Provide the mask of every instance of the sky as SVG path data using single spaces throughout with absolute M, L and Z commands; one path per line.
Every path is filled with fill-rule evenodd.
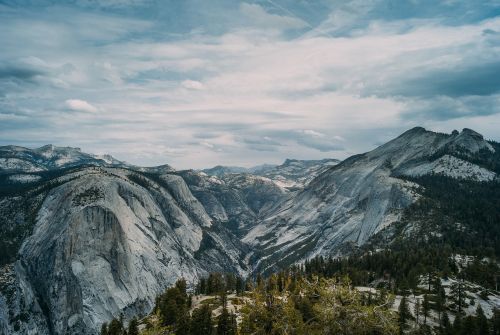
M 415 126 L 448 133 L 455 129 L 472 128 L 492 140 L 500 141 L 500 0 L 481 1 L 459 0 L 259 0 L 253 1 L 219 0 L 140 0 L 0 1 L 0 145 L 41 146 L 47 144 L 78 147 L 87 152 L 112 155 L 118 159 L 142 166 L 169 164 L 176 168 L 201 168 L 217 165 L 252 166 L 264 163 L 279 163 L 288 158 L 307 159 L 342 158 L 368 151 Z

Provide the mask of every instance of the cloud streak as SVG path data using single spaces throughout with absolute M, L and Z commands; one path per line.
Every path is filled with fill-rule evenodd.
M 99 110 L 94 106 L 87 102 L 88 101 L 77 99 L 69 99 L 65 101 L 65 105 L 71 110 L 76 111 L 91 113 L 95 113 Z

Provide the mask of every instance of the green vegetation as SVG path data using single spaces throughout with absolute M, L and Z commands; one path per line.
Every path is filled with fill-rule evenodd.
M 83 192 L 74 196 L 72 200 L 73 205 L 78 206 L 82 206 L 87 204 L 88 203 L 94 202 L 104 197 L 104 195 L 103 191 L 95 187 L 92 187 L 87 189 Z
M 398 334 L 397 312 L 389 310 L 394 299 L 384 291 L 380 294 L 363 293 L 355 290 L 348 278 L 322 278 L 315 276 L 311 279 L 306 278 L 301 271 L 293 270 L 277 273 L 265 279 L 259 276 L 256 281 L 246 283 L 252 290 L 239 292 L 239 296 L 229 300 L 227 294 L 235 294 L 236 290 L 228 290 L 224 285 L 220 286 L 215 304 L 206 304 L 200 303 L 196 306 L 190 306 L 191 298 L 186 292 L 186 284 L 184 280 L 180 280 L 157 298 L 156 306 L 152 314 L 141 321 L 145 328 L 141 334 L 231 335 L 274 334 Z M 107 325 L 103 325 L 101 334 L 111 335 L 136 334 L 130 332 L 132 320 L 127 333 L 121 320 L 114 319 Z M 225 282 L 231 275 L 212 274 L 202 282 Z M 236 309 L 241 320 L 238 325 Z

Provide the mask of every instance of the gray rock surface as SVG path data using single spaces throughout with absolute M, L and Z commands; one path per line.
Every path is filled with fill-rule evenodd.
M 417 127 L 406 132 L 397 138 L 368 153 L 351 157 L 324 172 L 311 181 L 306 188 L 293 197 L 286 200 L 269 216 L 254 226 L 243 238 L 244 242 L 261 250 L 256 266 L 262 271 L 274 270 L 300 260 L 318 255 L 342 255 L 346 247 L 363 245 L 372 235 L 399 219 L 404 209 L 420 197 L 416 191 L 416 185 L 397 176 L 414 175 L 419 171 L 418 175 L 438 173 L 456 178 L 465 178 L 477 180 L 493 180 L 496 174 L 469 162 L 465 164 L 442 164 L 443 158 L 450 163 L 450 154 L 472 155 L 482 149 L 493 152 L 491 145 L 475 132 L 465 129 L 458 135 L 439 134 Z M 447 154 L 445 156 L 433 157 L 439 153 Z M 454 158 L 452 162 L 459 160 Z

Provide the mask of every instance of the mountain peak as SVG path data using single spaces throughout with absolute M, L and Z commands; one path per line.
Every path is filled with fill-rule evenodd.
M 53 151 L 56 147 L 52 144 L 49 144 L 42 146 L 34 150 L 41 151 Z
M 481 134 L 473 130 L 468 128 L 464 128 L 461 133 L 453 138 L 453 142 L 451 144 L 452 147 L 459 147 L 467 150 L 472 153 L 478 152 L 479 150 L 486 149 L 492 152 L 495 151 L 491 144 L 487 142 Z
M 59 147 L 52 144 L 48 144 L 35 149 L 31 149 L 17 146 L 4 146 L 0 148 L 0 157 L 3 161 L 0 165 L 0 171 L 20 171 L 29 172 L 49 170 L 88 164 L 97 165 L 124 165 L 124 163 L 115 159 L 109 155 L 95 155 L 82 152 L 80 148 L 70 147 Z
M 417 127 L 414 127 L 408 130 L 407 133 L 420 133 L 428 131 L 423 127 L 419 126 L 415 126 Z
M 77 147 L 72 147 L 66 146 L 68 147 L 62 147 L 56 146 L 52 144 L 48 144 L 33 150 L 42 153 L 61 152 L 81 152 L 81 148 Z
M 425 128 L 418 126 L 410 129 L 401 134 L 398 138 L 402 137 L 415 136 L 421 135 L 430 132 L 425 129 Z
M 483 139 L 483 135 L 473 130 L 468 128 L 464 128 L 462 131 L 462 134 L 465 135 L 475 137 L 482 140 Z

